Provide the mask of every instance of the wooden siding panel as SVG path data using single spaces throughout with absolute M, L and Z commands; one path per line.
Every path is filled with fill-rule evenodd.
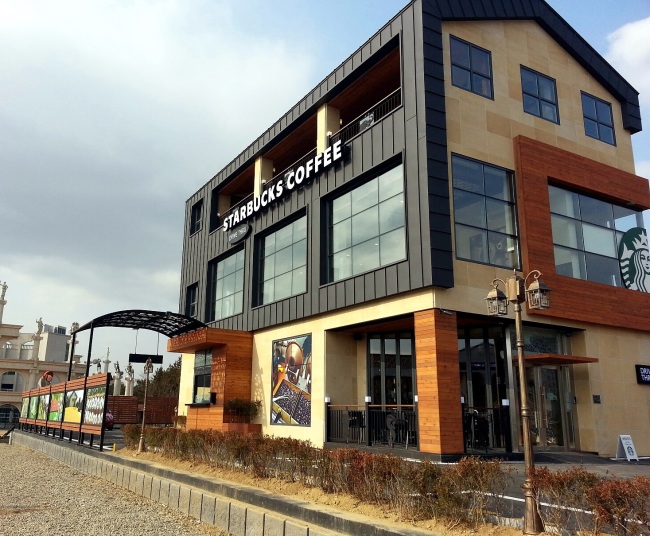
M 420 451 L 439 454 L 459 454 L 463 452 L 463 436 L 460 400 L 459 369 L 456 314 L 444 314 L 437 310 L 428 310 L 414 313 L 415 347 L 417 361 L 418 411 L 420 438 Z
M 650 317 L 646 314 L 650 305 L 650 294 L 563 276 L 556 274 L 555 268 L 548 186 L 548 182 L 621 205 L 629 205 L 641 210 L 650 208 L 650 193 L 647 180 L 631 174 L 519 135 L 515 140 L 517 197 L 520 227 L 520 240 L 524 273 L 536 268 L 543 273 L 543 280 L 551 289 L 551 308 L 544 311 L 528 311 L 533 315 L 541 315 L 551 318 L 568 319 L 617 327 L 650 331 Z

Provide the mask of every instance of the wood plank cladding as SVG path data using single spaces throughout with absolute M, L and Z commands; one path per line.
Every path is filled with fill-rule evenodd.
M 174 347 L 182 347 L 182 351 L 187 352 L 189 347 L 195 351 L 212 347 L 212 358 L 210 392 L 216 394 L 216 403 L 205 406 L 188 406 L 186 429 L 207 429 L 224 430 L 224 415 L 223 406 L 225 402 L 234 398 L 251 399 L 253 347 L 253 336 L 251 332 L 224 330 L 209 328 L 191 333 L 192 337 L 173 343 Z M 167 342 L 169 347 L 174 339 Z
M 415 348 L 417 359 L 416 371 L 418 391 L 418 425 L 420 437 L 420 451 L 438 454 L 458 454 L 463 453 L 462 411 L 460 401 L 460 376 L 458 352 L 457 320 L 455 312 L 449 315 L 434 309 L 416 312 L 414 316 L 415 336 Z
M 535 268 L 542 272 L 544 281 L 551 289 L 551 308 L 544 311 L 527 311 L 531 314 L 646 331 L 650 331 L 650 317 L 647 313 L 650 306 L 650 294 L 559 275 L 555 271 L 553 243 L 548 187 L 549 183 L 617 204 L 641 210 L 650 209 L 650 191 L 646 179 L 526 137 L 519 136 L 514 139 L 516 162 L 516 181 L 522 260 L 524 274 Z

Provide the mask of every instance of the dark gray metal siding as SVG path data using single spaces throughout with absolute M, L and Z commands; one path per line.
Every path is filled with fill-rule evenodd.
M 213 324 L 219 327 L 242 330 L 253 330 L 347 307 L 420 288 L 434 286 L 447 288 L 453 286 L 452 256 L 445 113 L 444 78 L 441 29 L 443 20 L 523 19 L 536 21 L 622 103 L 624 127 L 634 133 L 641 129 L 637 92 L 554 11 L 542 0 L 414 0 L 187 201 L 179 309 L 183 310 L 186 287 L 198 282 L 200 320 L 205 320 L 207 274 L 208 262 L 230 250 L 224 233 L 219 230 L 209 234 L 210 196 L 213 188 L 250 165 L 256 158 L 286 136 L 357 76 L 379 50 L 393 39 L 399 38 L 402 70 L 402 107 L 350 141 L 350 158 L 251 221 L 253 231 L 245 242 L 246 255 L 244 301 L 244 313 Z M 322 199 L 396 155 L 403 157 L 407 206 L 407 260 L 339 282 L 321 285 L 321 243 Z M 254 236 L 302 209 L 306 210 L 308 221 L 308 292 L 277 302 L 253 308 Z M 202 197 L 204 201 L 203 229 L 193 236 L 187 236 L 191 206 Z

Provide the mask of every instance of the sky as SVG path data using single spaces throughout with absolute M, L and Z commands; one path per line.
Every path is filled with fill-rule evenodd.
M 35 331 L 37 318 L 50 325 L 84 324 L 108 312 L 130 309 L 178 311 L 185 201 L 406 5 L 406 0 L 129 0 L 0 0 L 0 282 L 8 282 L 3 323 L 23 325 L 23 332 Z M 650 14 L 650 0 L 626 0 L 624 6 L 605 0 L 551 0 L 549 4 L 639 91 L 645 130 L 633 137 L 637 175 L 650 177 Z M 111 370 L 117 360 L 124 369 L 130 352 L 163 353 L 168 339 L 151 332 L 103 328 L 95 330 L 92 357 L 104 357 L 110 347 Z M 75 353 L 88 356 L 88 332 L 83 332 Z M 166 365 L 176 356 L 166 355 Z

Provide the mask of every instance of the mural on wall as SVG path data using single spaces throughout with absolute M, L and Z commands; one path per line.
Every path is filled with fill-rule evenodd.
M 64 395 L 63 391 L 58 393 L 53 393 L 51 396 L 50 406 L 49 410 L 48 421 L 61 422 L 63 415 L 63 409 Z
M 622 279 L 625 286 L 630 289 L 646 292 L 650 292 L 650 251 L 648 245 L 648 237 L 645 229 L 637 227 L 629 230 L 621 237 L 619 244 L 619 261 Z
M 86 403 L 83 420 L 84 424 L 101 425 L 103 420 L 105 403 L 106 403 L 106 386 L 90 387 L 86 394 Z
M 37 412 L 36 419 L 41 420 L 47 420 L 47 411 L 48 413 L 50 394 L 44 394 L 39 396 L 38 408 Z
M 311 426 L 312 351 L 311 334 L 307 334 L 273 341 L 272 346 L 272 376 L 271 425 L 294 425 Z
M 81 412 L 83 405 L 85 391 L 82 389 L 77 389 L 77 390 L 66 392 L 65 399 L 64 417 L 63 420 L 68 423 L 81 423 Z
M 32 396 L 30 399 L 29 405 L 28 416 L 29 419 L 36 419 L 38 406 L 39 402 L 39 397 L 37 396 Z
M 24 397 L 22 400 L 22 404 L 20 416 L 22 418 L 27 418 L 28 416 L 28 411 L 29 407 L 30 399 L 29 397 Z

